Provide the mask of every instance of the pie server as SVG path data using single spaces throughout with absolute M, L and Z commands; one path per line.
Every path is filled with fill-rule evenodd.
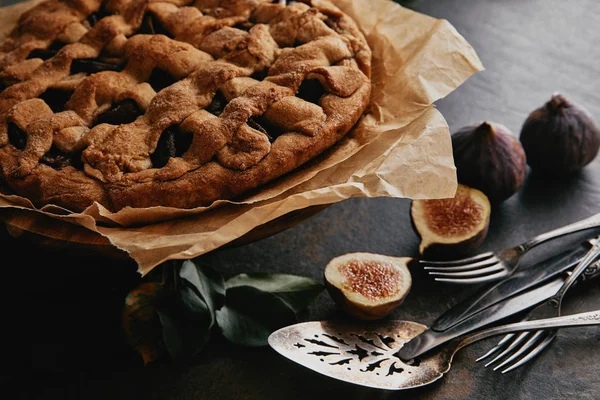
M 409 364 L 402 361 L 396 354 L 407 341 L 424 331 L 427 327 L 421 324 L 409 321 L 390 321 L 373 324 L 351 324 L 328 321 L 304 322 L 279 329 L 270 335 L 268 341 L 271 347 L 286 358 L 326 376 L 354 384 L 380 389 L 397 390 L 413 388 L 429 384 L 441 378 L 450 368 L 455 353 L 462 348 L 477 341 L 501 334 L 538 329 L 552 329 L 566 327 L 600 325 L 600 310 L 590 312 L 541 320 L 529 321 L 495 327 L 453 340 Z

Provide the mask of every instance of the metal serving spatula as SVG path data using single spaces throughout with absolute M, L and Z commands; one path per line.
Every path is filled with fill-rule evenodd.
M 318 321 L 301 323 L 282 328 L 271 334 L 268 341 L 270 346 L 282 355 L 297 363 L 329 377 L 355 384 L 381 389 L 396 390 L 412 388 L 427 385 L 441 378 L 450 368 L 454 354 L 463 347 L 482 339 L 503 334 L 538 329 L 600 325 L 600 310 L 591 312 L 533 321 L 521 322 L 492 328 L 456 339 L 408 363 L 403 362 L 396 354 L 406 342 L 427 329 L 424 325 L 409 321 L 389 321 L 370 325 L 338 323 L 329 321 Z

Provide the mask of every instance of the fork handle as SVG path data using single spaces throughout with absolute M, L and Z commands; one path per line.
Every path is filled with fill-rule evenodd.
M 522 251 L 524 252 L 529 250 L 532 248 L 549 240 L 584 230 L 600 227 L 600 213 L 568 225 L 538 235 L 520 245 Z
M 460 343 L 459 348 L 466 346 L 475 342 L 495 336 L 510 333 L 544 329 L 543 330 L 551 329 L 600 325 L 600 310 L 564 316 L 514 323 L 491 328 L 477 332 L 462 339 Z
M 562 286 L 554 296 L 549 300 L 550 304 L 556 308 L 560 307 L 560 305 L 565 294 L 570 288 L 586 270 L 598 256 L 600 253 L 600 236 L 595 242 L 593 246 L 584 257 L 578 264 L 567 278 Z

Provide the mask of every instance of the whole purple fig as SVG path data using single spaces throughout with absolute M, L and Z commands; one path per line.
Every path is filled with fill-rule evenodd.
M 517 137 L 506 126 L 493 122 L 485 121 L 478 125 L 464 127 L 452 135 L 453 152 L 458 182 L 480 190 L 486 195 L 492 204 L 498 204 L 514 194 L 524 182 L 526 171 L 526 160 L 524 151 Z
M 587 110 L 581 106 L 569 101 L 560 94 L 554 94 L 546 104 L 532 112 L 524 123 L 520 135 L 520 140 L 525 151 L 528 163 L 531 168 L 532 172 L 553 176 L 563 176 L 571 174 L 580 170 L 595 158 L 600 148 L 600 129 Z

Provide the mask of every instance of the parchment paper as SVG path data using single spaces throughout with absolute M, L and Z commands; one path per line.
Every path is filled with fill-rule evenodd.
M 55 218 L 83 226 L 106 237 L 117 247 L 127 252 L 138 264 L 140 273 L 145 274 L 158 264 L 169 259 L 184 259 L 196 257 L 218 248 L 242 236 L 254 228 L 292 211 L 315 205 L 330 204 L 354 197 L 444 198 L 454 196 L 457 185 L 449 131 L 446 121 L 432 103 L 448 94 L 483 67 L 473 48 L 447 21 L 432 18 L 404 8 L 388 0 L 331 0 L 334 4 L 355 19 L 364 33 L 373 51 L 373 92 L 368 111 L 354 129 L 336 146 L 302 168 L 281 178 L 240 200 L 217 202 L 209 207 L 185 210 L 162 207 L 142 209 L 125 209 L 113 214 L 97 203 L 78 215 L 52 205 L 35 211 Z M 39 1 L 4 8 L 0 13 L 0 37 L 10 31 L 23 11 Z M 35 208 L 27 199 L 9 194 L 0 194 L 0 208 Z

